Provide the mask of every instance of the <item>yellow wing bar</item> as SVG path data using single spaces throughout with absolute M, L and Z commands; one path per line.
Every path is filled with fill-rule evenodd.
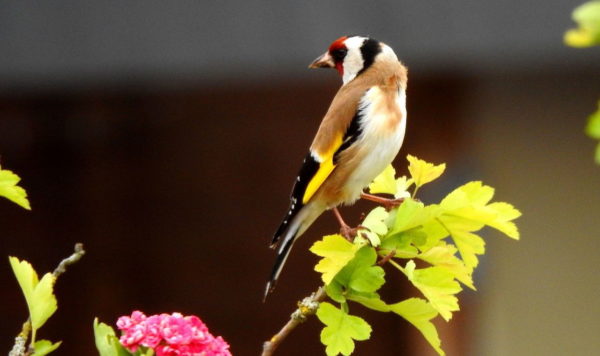
M 319 157 L 323 160 L 319 162 L 319 168 L 308 184 L 302 199 L 302 203 L 306 204 L 312 197 L 321 186 L 335 168 L 335 164 L 333 162 L 334 155 L 342 143 L 342 136 L 340 133 L 336 138 L 333 145 L 329 149 L 329 150 Z

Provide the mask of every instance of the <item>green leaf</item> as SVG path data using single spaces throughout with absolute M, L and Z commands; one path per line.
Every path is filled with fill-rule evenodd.
M 57 302 L 53 292 L 53 288 L 55 277 L 50 273 L 45 274 L 39 282 L 37 274 L 31 265 L 26 261 L 20 261 L 14 257 L 9 257 L 9 261 L 15 275 L 24 295 L 28 306 L 32 327 L 35 330 L 39 329 L 46 321 L 57 309 Z
M 598 103 L 598 110 L 589 116 L 585 130 L 586 134 L 590 137 L 596 139 L 600 139 L 600 100 Z
M 346 355 L 350 355 L 354 350 L 354 340 L 360 341 L 369 339 L 371 332 L 371 327 L 366 321 L 359 317 L 350 315 L 327 302 L 320 303 L 316 314 L 320 321 L 327 326 L 321 331 L 321 341 L 326 347 L 326 352 L 328 356 L 334 356 L 339 354 Z
M 346 298 L 352 299 L 356 295 L 370 298 L 379 296 L 375 293 L 385 282 L 385 273 L 383 268 L 375 265 L 377 257 L 375 249 L 369 246 L 365 246 L 356 252 L 355 256 L 335 277 L 331 284 L 327 286 L 326 291 L 329 297 L 335 301 L 341 303 L 346 302 Z
M 592 138 L 596 139 L 600 139 L 600 100 L 598 103 L 598 110 L 594 113 L 588 118 L 588 122 L 585 130 L 587 135 Z M 600 165 L 600 143 L 598 143 L 595 150 L 595 154 L 594 158 L 596 163 Z
M 438 312 L 425 300 L 418 298 L 411 298 L 398 303 L 389 305 L 378 298 L 372 298 L 356 297 L 354 300 L 366 307 L 370 309 L 382 312 L 393 312 L 404 318 L 418 329 L 433 348 L 437 351 L 439 355 L 446 355 L 441 348 L 441 342 L 434 324 L 430 321 L 438 315 Z
M 18 258 L 10 256 L 9 258 L 9 262 L 21 289 L 27 301 L 27 304 L 31 300 L 35 287 L 39 282 L 37 274 L 29 262 L 24 260 L 20 262 Z
M 127 356 L 131 355 L 120 343 L 118 339 L 115 334 L 114 330 L 108 325 L 104 323 L 99 323 L 96 317 L 93 324 L 95 340 L 96 347 L 98 351 L 100 356 Z
M 564 40 L 567 45 L 580 48 L 587 47 L 600 44 L 600 1 L 590 1 L 577 7 L 573 12 L 572 17 L 579 27 L 576 29 L 572 29 L 566 32 Z
M 381 241 L 380 236 L 384 236 L 388 232 L 388 228 L 385 222 L 389 218 L 389 213 L 382 207 L 377 207 L 370 212 L 366 217 L 361 224 L 364 227 L 368 230 L 361 230 L 360 234 L 365 236 L 370 242 L 372 246 L 376 247 L 380 245 Z
M 452 273 L 455 278 L 470 288 L 475 290 L 472 278 L 472 268 L 467 267 L 463 261 L 456 256 L 457 248 L 453 245 L 441 241 L 439 244 L 418 255 L 417 258 L 439 267 L 443 268 Z
M 414 183 L 414 179 L 410 178 L 409 180 L 406 176 L 403 176 L 396 179 L 396 192 L 393 196 L 397 199 L 402 198 L 408 198 L 412 195 L 408 192 L 408 190 Z
M 395 198 L 406 198 L 410 197 L 410 193 L 406 190 L 414 183 L 414 179 L 409 179 L 405 176 L 396 179 L 395 176 L 396 172 L 392 165 L 388 165 L 382 173 L 377 176 L 369 186 L 369 193 L 376 194 L 380 193 L 394 195 Z
M 468 206 L 474 205 L 477 206 L 483 206 L 489 202 L 493 197 L 494 193 L 494 189 L 488 186 L 483 185 L 481 181 L 474 181 L 465 184 L 457 188 L 445 197 L 440 204 L 441 207 L 446 210 L 454 210 Z
M 436 166 L 436 165 L 427 162 L 410 155 L 408 155 L 407 158 L 410 164 L 408 168 L 416 186 L 419 187 L 436 179 L 444 173 L 445 167 L 445 163 Z
M 327 235 L 320 241 L 315 242 L 310 249 L 311 252 L 323 258 L 318 263 L 315 267 L 315 271 L 322 273 L 322 280 L 326 285 L 330 283 L 338 272 L 353 258 L 360 246 L 351 243 L 339 234 L 334 235 Z
M 435 327 L 431 320 L 437 316 L 437 311 L 425 300 L 418 298 L 411 298 L 389 306 L 391 311 L 401 316 L 417 328 L 429 343 L 436 351 L 440 355 L 445 355 L 445 352 L 441 348 L 441 342 Z
M 378 175 L 369 186 L 370 193 L 375 194 L 381 193 L 393 195 L 396 193 L 397 188 L 395 178 L 395 170 L 392 165 L 388 165 L 383 172 Z
M 396 258 L 413 258 L 417 256 L 418 252 L 417 248 L 412 245 L 415 241 L 426 238 L 426 237 L 420 228 L 398 233 L 386 237 L 380 247 L 380 251 L 385 255 L 393 251 Z
M 485 241 L 479 236 L 470 232 L 458 230 L 454 230 L 451 235 L 458 249 L 465 264 L 469 268 L 474 269 L 478 264 L 478 260 L 477 255 L 481 255 L 485 253 Z
M 434 309 L 435 308 L 446 321 L 450 320 L 452 316 L 452 311 L 459 311 L 458 300 L 455 295 L 462 290 L 459 283 L 455 281 L 452 273 L 443 268 L 435 266 L 422 269 L 417 269 L 413 260 L 409 260 L 403 272 L 417 289 L 418 288 L 429 301 Z
M 61 342 L 53 343 L 47 340 L 39 340 L 35 342 L 34 347 L 34 352 L 31 356 L 42 356 L 46 355 L 55 350 L 61 345 Z
M 337 282 L 355 291 L 365 293 L 375 293 L 385 282 L 384 276 L 385 274 L 383 268 L 375 265 L 377 257 L 377 254 L 373 248 L 368 246 L 366 246 L 357 251 L 355 256 L 340 272 L 335 278 Z
M 8 170 L 2 170 L 0 167 L 0 195 L 10 200 L 24 208 L 28 210 L 31 210 L 30 204 L 27 198 L 27 194 L 25 190 L 21 187 L 17 185 L 20 180 L 19 176 Z
M 54 274 L 46 273 L 39 282 L 35 288 L 32 295 L 31 302 L 29 306 L 31 322 L 32 322 L 32 328 L 39 329 L 57 309 L 57 300 L 53 293 L 53 288 L 55 280 Z
M 431 219 L 430 210 L 425 211 L 424 204 L 411 199 L 405 199 L 403 203 L 397 208 L 394 220 L 392 233 L 402 232 L 411 229 L 420 225 L 425 221 Z
M 522 214 L 510 204 L 502 202 L 497 202 L 486 205 L 492 198 L 494 193 L 493 188 L 483 185 L 480 181 L 470 182 L 456 189 L 443 199 L 440 205 L 443 211 L 444 224 L 448 227 L 450 224 L 448 217 L 454 218 L 452 230 L 473 231 L 481 229 L 485 224 L 500 231 L 512 238 L 519 239 L 519 233 L 515 224 L 511 222 Z M 456 224 L 461 224 L 466 226 L 460 227 Z

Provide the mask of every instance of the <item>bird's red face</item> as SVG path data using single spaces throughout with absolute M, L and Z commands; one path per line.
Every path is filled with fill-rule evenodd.
M 344 42 L 349 38 L 347 36 L 343 36 L 334 41 L 330 46 L 327 52 L 320 56 L 312 62 L 309 66 L 309 68 L 335 68 L 342 77 L 344 73 L 344 68 L 343 63 L 348 50 Z

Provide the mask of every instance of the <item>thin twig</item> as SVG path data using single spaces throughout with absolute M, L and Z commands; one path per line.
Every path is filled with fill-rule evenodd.
M 76 243 L 74 249 L 74 253 L 70 256 L 62 260 L 53 272 L 54 277 L 57 278 L 66 271 L 66 268 L 70 265 L 75 263 L 81 259 L 85 253 L 82 243 Z
M 396 251 L 397 250 L 393 249 L 386 255 L 381 258 L 377 263 L 378 266 L 382 266 L 389 261 L 390 261 L 390 259 L 394 257 L 396 253 Z
M 31 355 L 34 351 L 31 344 L 28 349 L 25 345 L 26 345 L 31 328 L 31 322 L 29 318 L 23 325 L 22 329 L 18 336 L 15 339 L 15 344 L 7 356 L 26 356 Z M 61 261 L 52 273 L 55 278 L 54 284 L 58 277 L 65 272 L 68 266 L 75 263 L 81 259 L 85 253 L 82 243 L 76 243 L 75 245 L 73 254 Z
M 298 309 L 292 313 L 290 319 L 277 334 L 276 334 L 268 341 L 263 344 L 263 348 L 261 356 L 269 356 L 273 355 L 276 349 L 281 343 L 291 332 L 297 326 L 307 320 L 308 317 L 315 314 L 319 306 L 319 302 L 323 300 L 326 295 L 324 287 L 320 287 L 318 290 L 298 303 Z

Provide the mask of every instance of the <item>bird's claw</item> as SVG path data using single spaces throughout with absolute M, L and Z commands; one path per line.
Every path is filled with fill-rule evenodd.
M 358 227 L 351 228 L 350 226 L 346 225 L 342 225 L 340 228 L 340 234 L 349 241 L 353 242 L 358 233 L 358 231 L 362 229 L 362 230 L 367 229 L 367 228 L 361 225 L 356 226 Z

